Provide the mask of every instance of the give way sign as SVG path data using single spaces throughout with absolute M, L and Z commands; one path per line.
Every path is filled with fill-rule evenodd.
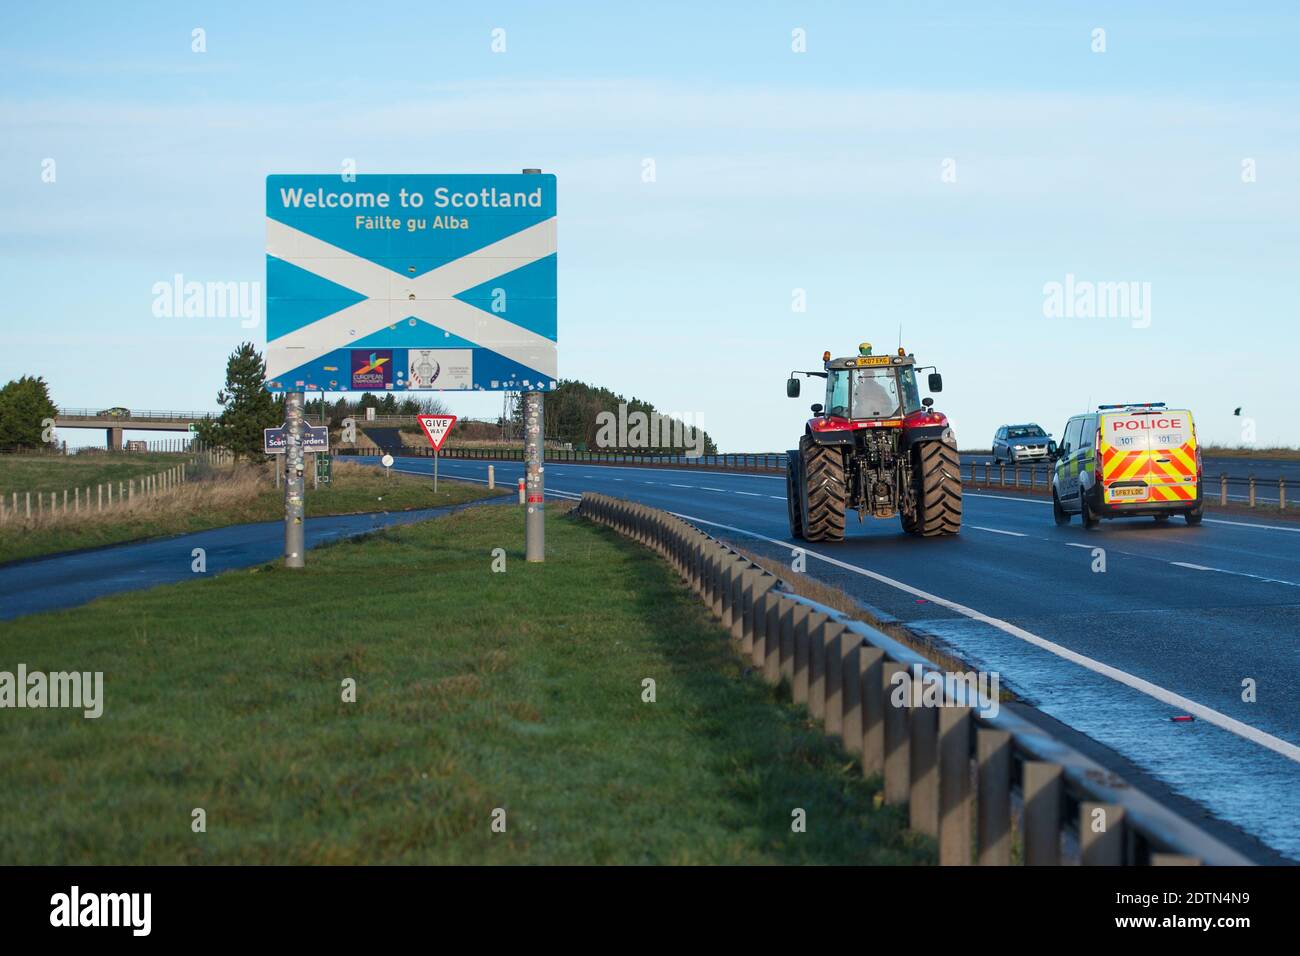
M 418 421 L 435 450 L 439 452 L 458 417 L 453 415 L 438 416 L 430 415 L 419 415 Z

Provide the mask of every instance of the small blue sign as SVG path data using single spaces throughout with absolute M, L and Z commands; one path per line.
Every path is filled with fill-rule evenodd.
M 505 175 L 361 175 L 347 180 L 337 175 L 273 175 L 267 177 L 267 385 L 274 391 L 439 391 L 443 390 L 546 391 L 556 387 L 558 334 L 556 284 L 556 178 L 548 174 Z
M 303 423 L 302 445 L 304 452 L 329 452 L 329 430 L 327 426 L 316 426 Z M 264 454 L 284 454 L 288 446 L 288 428 L 286 423 L 280 427 L 264 429 Z

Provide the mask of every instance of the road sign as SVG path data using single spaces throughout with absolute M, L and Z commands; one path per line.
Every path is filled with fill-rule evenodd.
M 433 415 L 419 415 L 418 420 L 435 451 L 440 451 L 458 416 L 450 415 L 437 416 Z
M 327 426 L 315 426 L 303 423 L 303 452 L 327 452 L 329 448 L 329 430 Z M 288 444 L 288 426 L 286 424 L 275 428 L 264 429 L 264 454 L 285 454 Z
M 332 474 L 332 455 L 325 453 L 320 453 L 316 455 L 316 465 L 315 474 L 317 486 L 322 483 L 327 484 L 331 484 Z
M 271 390 L 384 391 L 433 390 L 550 391 L 557 386 L 556 179 L 548 174 L 497 175 L 361 175 L 346 181 L 337 175 L 271 175 L 266 182 L 267 244 L 267 382 Z

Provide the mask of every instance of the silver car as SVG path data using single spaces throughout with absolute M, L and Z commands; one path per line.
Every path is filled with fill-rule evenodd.
M 1035 423 L 1001 426 L 995 434 L 992 447 L 993 461 L 1010 463 L 1051 460 L 1056 448 L 1056 444 L 1048 433 Z

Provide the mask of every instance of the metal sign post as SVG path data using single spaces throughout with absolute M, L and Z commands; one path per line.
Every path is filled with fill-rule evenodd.
M 285 567 L 290 568 L 304 568 L 304 506 L 305 492 L 303 443 L 304 423 L 303 392 L 287 392 L 285 396 L 285 429 L 287 440 L 285 459 Z
M 435 463 L 434 461 L 433 478 L 433 490 L 436 496 L 438 485 L 438 466 L 439 452 L 437 448 L 435 448 L 434 453 Z
M 545 545 L 544 534 L 544 402 L 542 392 L 529 392 L 524 395 L 526 515 L 525 532 L 525 545 L 526 561 L 537 563 L 544 562 Z

